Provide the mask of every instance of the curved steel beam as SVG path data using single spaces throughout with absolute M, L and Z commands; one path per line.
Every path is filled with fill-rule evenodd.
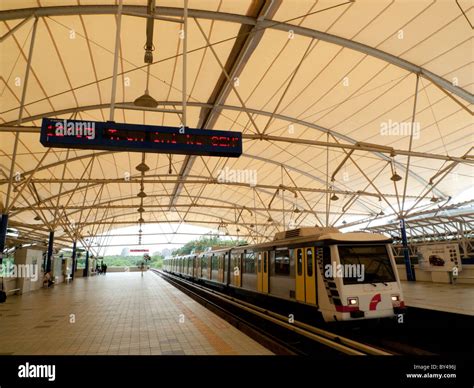
M 219 105 L 217 108 L 225 110 L 242 111 L 245 109 L 249 112 L 254 114 L 277 118 L 281 120 L 302 125 L 333 136 L 354 145 L 358 143 L 357 140 L 333 130 L 323 127 L 313 123 L 283 115 L 261 110 L 228 105 Z M 40 119 L 43 117 L 53 117 L 83 111 L 102 109 L 109 107 L 110 103 L 103 103 L 80 107 L 69 108 L 32 116 L 22 119 L 23 123 L 29 122 Z M 408 171 L 411 176 L 420 183 L 426 186 L 430 183 L 417 174 L 412 171 Z M 210 104 L 198 102 L 188 102 L 186 106 L 200 107 L 213 107 Z M 158 105 L 167 106 L 179 105 L 181 102 L 173 101 L 160 101 Z M 391 163 L 391 158 L 382 153 L 372 151 L 373 154 L 386 161 Z M 63 164 L 63 160 L 44 167 L 40 167 L 38 171 L 47 168 Z M 447 195 L 434 187 L 433 192 L 440 197 L 447 197 Z M 123 105 L 132 104 L 130 101 L 129 103 L 116 104 L 116 108 L 126 109 Z M 113 151 L 97 152 L 98 156 L 110 153 Z M 395 161 L 395 165 L 400 168 L 406 167 L 400 163 Z M 15 124 L 16 120 L 2 125 L 7 126 Z M 316 180 L 322 182 L 321 178 L 311 176 Z M 77 160 L 79 157 L 69 159 L 69 161 Z M 24 176 L 28 175 L 31 171 L 24 173 Z M 305 175 L 308 173 L 300 172 Z M 298 171 L 292 168 L 294 171 Z
M 320 40 L 351 49 L 382 60 L 413 73 L 419 74 L 437 85 L 470 103 L 474 104 L 474 95 L 462 88 L 422 67 L 391 54 L 365 44 L 313 29 L 271 20 L 261 20 L 258 28 L 265 28 L 278 30 L 286 32 L 293 30 L 295 34 Z M 116 15 L 118 5 L 80 5 L 78 6 L 63 6 L 16 9 L 0 11 L 0 21 L 29 18 L 31 15 L 42 16 L 93 15 L 103 14 Z M 189 9 L 187 16 L 202 19 L 216 20 L 256 26 L 258 19 L 247 16 L 213 11 Z M 183 8 L 157 7 L 155 13 L 162 16 L 183 17 Z M 132 13 L 136 16 L 142 15 L 147 18 L 147 6 L 141 6 L 123 5 L 123 13 Z
M 75 224 L 77 225 L 85 225 L 108 224 L 114 224 L 114 222 L 110 222 L 108 223 L 103 221 L 110 219 L 116 219 L 120 218 L 124 216 L 134 215 L 138 214 L 135 212 L 131 212 L 129 213 L 124 213 L 120 215 L 113 215 L 103 218 L 97 222 L 85 222 Z M 227 218 L 213 215 L 212 214 L 192 211 L 190 211 L 187 213 L 218 219 L 219 221 L 223 221 L 230 225 L 231 224 L 235 224 L 235 220 L 231 220 Z M 177 220 L 167 221 L 162 222 L 156 221 L 145 221 L 144 225 L 145 224 L 158 224 L 162 223 L 166 224 L 183 222 L 185 224 L 193 224 L 197 225 L 201 224 L 196 221 L 189 220 L 185 221 Z M 259 236 L 268 239 L 270 238 L 261 233 L 256 231 L 252 229 L 244 223 L 239 223 L 239 225 L 244 227 L 250 232 L 255 233 Z M 136 225 L 137 221 L 126 221 L 121 224 L 126 225 Z

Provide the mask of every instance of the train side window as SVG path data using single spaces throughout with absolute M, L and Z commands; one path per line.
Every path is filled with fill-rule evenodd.
M 261 270 L 261 266 L 262 256 L 262 252 L 260 252 L 258 253 L 257 266 L 257 270 L 260 274 Z
M 262 252 L 263 260 L 263 272 L 266 273 L 267 273 L 267 268 L 268 256 L 268 252 Z
M 275 253 L 275 275 L 285 276 L 289 276 L 290 274 L 290 262 L 289 251 L 287 250 L 276 250 Z
M 297 254 L 297 272 L 298 276 L 301 276 L 303 271 L 302 272 L 303 266 L 303 258 L 302 249 L 298 249 L 296 250 Z
M 245 256 L 244 267 L 244 271 L 242 272 L 249 273 L 255 273 L 255 253 L 252 251 L 246 251 Z
M 212 259 L 212 270 L 217 270 L 218 268 L 218 256 L 213 254 Z
M 313 250 L 310 248 L 309 247 L 306 251 L 307 265 L 307 276 L 311 277 L 312 275 L 313 277 Z

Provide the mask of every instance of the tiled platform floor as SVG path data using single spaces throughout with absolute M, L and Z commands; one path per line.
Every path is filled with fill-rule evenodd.
M 268 355 L 272 353 L 202 306 L 151 272 L 147 272 L 142 278 L 139 272 L 129 273 L 112 273 L 87 279 L 79 278 L 70 284 L 62 284 L 50 289 L 44 289 L 20 296 L 9 296 L 6 303 L 0 305 L 0 354 L 47 355 L 241 355 Z
M 474 315 L 474 285 L 466 284 L 444 284 L 425 282 L 412 282 L 402 281 L 402 287 L 406 304 L 410 306 L 434 310 L 443 311 L 468 315 Z

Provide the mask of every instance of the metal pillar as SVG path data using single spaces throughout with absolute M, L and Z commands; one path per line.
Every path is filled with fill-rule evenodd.
M 408 281 L 415 281 L 415 278 L 412 269 L 410 257 L 410 253 L 408 247 L 407 237 L 406 232 L 405 222 L 402 218 L 402 220 L 400 220 L 400 227 L 402 239 L 403 251 L 406 268 L 407 278 Z
M 89 252 L 87 249 L 86 253 L 85 262 L 85 267 L 83 275 L 84 277 L 88 277 L 89 275 Z
M 48 248 L 46 260 L 45 272 L 50 272 L 51 270 L 51 266 L 53 253 L 54 237 L 54 231 L 50 231 L 49 236 Z
M 73 241 L 72 256 L 72 267 L 71 280 L 75 279 L 74 278 L 76 267 L 76 251 L 77 241 L 75 240 Z
M 5 246 L 7 230 L 8 222 L 8 214 L 3 214 L 1 215 L 0 226 L 0 266 L 2 263 L 3 257 L 3 253 Z

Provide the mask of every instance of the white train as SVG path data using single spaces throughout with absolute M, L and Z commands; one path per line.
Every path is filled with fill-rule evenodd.
M 336 228 L 315 228 L 303 228 L 277 233 L 273 242 L 222 249 L 165 259 L 163 269 L 168 272 L 198 281 L 204 284 L 229 290 L 236 294 L 240 292 L 271 298 L 278 298 L 282 301 L 303 304 L 318 311 L 326 322 L 333 321 L 344 321 L 392 317 L 406 311 L 400 282 L 390 244 L 391 240 L 382 235 L 358 232 L 342 233 Z

